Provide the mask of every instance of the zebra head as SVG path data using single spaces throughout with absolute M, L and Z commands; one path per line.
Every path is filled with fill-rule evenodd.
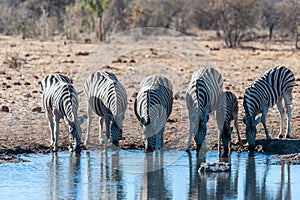
M 119 142 L 122 138 L 122 130 L 118 124 L 113 120 L 112 124 L 111 125 L 112 142 L 113 144 L 114 145 L 117 147 L 119 147 Z
M 224 123 L 224 125 L 222 129 L 221 134 L 222 143 L 224 147 L 224 154 L 222 155 L 227 156 L 228 156 L 229 148 L 230 145 L 229 145 L 231 141 L 231 136 L 233 129 L 234 128 L 230 126 L 230 123 Z
M 75 152 L 76 154 L 81 152 L 80 145 L 82 130 L 80 125 L 83 124 L 84 120 L 84 116 L 80 116 L 79 119 L 78 119 L 73 122 L 70 122 L 69 120 L 69 131 L 71 135 L 73 140 L 75 140 Z M 72 144 L 72 149 L 69 150 L 73 151 L 73 146 Z
M 255 140 L 257 129 L 256 130 L 256 125 L 260 122 L 261 118 L 260 117 L 256 119 L 253 117 L 249 117 L 245 116 L 243 119 L 243 122 L 246 126 L 246 138 L 248 142 L 249 146 L 249 151 L 252 152 L 255 150 Z

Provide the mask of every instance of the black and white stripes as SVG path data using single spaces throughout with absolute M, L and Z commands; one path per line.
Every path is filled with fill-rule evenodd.
M 186 149 L 189 152 L 193 136 L 197 146 L 197 155 L 205 140 L 209 115 L 212 114 L 216 116 L 219 131 L 218 139 L 219 155 L 221 152 L 221 141 L 224 147 L 224 155 L 229 155 L 232 129 L 231 124 L 232 120 L 236 129 L 240 145 L 242 145 L 238 127 L 238 100 L 232 92 L 223 92 L 223 79 L 219 71 L 210 67 L 203 67 L 194 72 L 186 92 L 186 103 L 188 110 L 190 125 L 188 143 Z M 249 150 L 253 151 L 255 147 L 256 125 L 261 121 L 264 127 L 267 139 L 271 139 L 266 124 L 268 109 L 276 104 L 281 116 L 281 125 L 278 137 L 282 138 L 285 112 L 287 116 L 285 137 L 290 137 L 291 104 L 292 98 L 292 91 L 295 84 L 295 77 L 291 70 L 282 66 L 270 68 L 264 73 L 246 89 L 243 102 L 245 113 L 243 120 L 246 126 L 246 136 L 249 146 Z M 85 143 L 88 144 L 93 111 L 99 116 L 99 136 L 101 143 L 104 139 L 106 148 L 110 136 L 114 145 L 119 147 L 119 141 L 123 138 L 122 134 L 123 124 L 127 107 L 127 94 L 125 88 L 113 73 L 101 71 L 96 71 L 87 78 L 84 85 L 84 90 L 88 107 L 87 111 L 88 115 L 87 133 Z M 167 120 L 171 114 L 173 105 L 173 88 L 170 80 L 161 76 L 152 75 L 143 79 L 134 102 L 134 111 L 139 123 L 142 128 L 146 151 L 163 148 L 164 144 L 164 131 Z M 69 126 L 69 133 L 75 140 L 75 151 L 80 153 L 80 145 L 81 131 L 77 114 L 78 106 L 78 100 L 76 91 L 68 77 L 60 74 L 53 74 L 45 77 L 41 83 L 42 100 L 49 123 L 51 135 L 51 145 L 54 151 L 57 151 L 57 141 L 59 130 L 59 121 L 62 117 Z M 106 136 L 102 136 L 103 123 L 104 119 Z M 74 150 L 70 139 L 70 149 Z M 260 112 L 262 117 L 255 118 Z M 285 109 L 283 105 L 282 99 L 284 99 Z
M 241 137 L 240 137 L 238 125 L 238 101 L 236 97 L 233 93 L 229 91 L 225 91 L 221 96 L 219 100 L 218 107 L 216 113 L 216 115 L 220 137 L 218 141 L 218 145 L 219 155 L 221 152 L 221 143 L 220 145 L 221 140 L 224 147 L 224 154 L 222 155 L 226 156 L 230 154 L 231 144 L 231 136 L 233 128 L 232 126 L 231 128 L 231 121 L 234 121 L 234 125 L 236 129 L 238 138 L 239 144 L 242 145 Z
M 46 115 L 48 119 L 51 135 L 51 142 L 50 146 L 53 147 L 53 151 L 57 151 L 58 144 L 57 143 L 59 132 L 59 122 L 62 117 L 66 123 L 69 127 L 69 148 L 72 152 L 74 149 L 71 140 L 71 135 L 75 141 L 75 152 L 78 153 L 80 152 L 80 146 L 81 130 L 78 119 L 77 115 L 78 105 L 78 100 L 76 91 L 72 84 L 70 79 L 64 75 L 58 74 L 54 74 L 47 76 L 42 80 L 41 85 L 42 100 L 43 106 L 46 111 Z
M 119 142 L 122 137 L 122 133 L 123 121 L 125 117 L 125 113 L 127 106 L 127 95 L 125 87 L 121 84 L 117 78 L 113 73 L 102 71 L 96 71 L 89 76 L 86 81 L 84 85 L 84 90 L 87 101 L 88 113 L 88 121 L 87 132 L 86 136 L 85 145 L 87 145 L 89 141 L 89 137 L 90 129 L 92 118 L 92 111 L 96 113 L 99 117 L 99 135 L 100 143 L 104 140 L 102 133 L 103 119 L 104 117 L 106 128 L 105 146 L 106 148 L 111 132 L 112 139 L 112 143 L 117 146 L 119 146 Z
M 255 147 L 256 125 L 261 121 L 264 127 L 267 139 L 271 139 L 269 132 L 266 125 L 266 118 L 269 108 L 274 106 L 276 103 L 281 116 L 281 124 L 280 131 L 278 137 L 282 137 L 282 133 L 284 120 L 284 109 L 282 103 L 282 99 L 284 99 L 285 103 L 287 119 L 287 127 L 285 137 L 289 137 L 290 131 L 291 106 L 292 96 L 292 91 L 295 84 L 295 79 L 294 75 L 291 70 L 283 66 L 278 66 L 272 68 L 268 70 L 264 73 L 252 84 L 247 89 L 244 96 L 244 100 L 243 104 L 245 111 L 245 117 L 242 119 L 246 126 L 246 135 L 249 145 L 250 151 L 253 151 Z M 261 118 L 255 119 L 255 116 L 262 112 Z
M 216 111 L 218 105 L 219 99 L 223 91 L 223 82 L 221 74 L 215 69 L 210 67 L 203 67 L 193 73 L 193 74 L 186 93 L 186 102 L 189 113 L 190 125 L 190 131 L 187 148 L 188 153 L 191 145 L 192 136 L 194 136 L 195 141 L 197 145 L 197 155 L 205 139 L 207 129 L 206 124 L 209 118 L 209 114 Z
M 164 143 L 163 139 L 163 135 L 165 127 L 165 124 L 172 111 L 173 100 L 172 95 L 173 97 L 172 84 L 167 78 L 159 76 L 148 76 L 141 82 L 140 86 L 140 90 L 135 100 L 134 107 L 135 114 L 142 128 L 145 145 L 145 151 L 151 151 L 155 149 L 162 148 Z

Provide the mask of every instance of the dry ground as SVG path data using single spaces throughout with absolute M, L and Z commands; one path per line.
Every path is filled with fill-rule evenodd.
M 166 126 L 165 135 L 165 148 L 182 149 L 186 147 L 189 131 L 189 124 L 185 102 L 185 90 L 192 74 L 198 67 L 209 64 L 219 69 L 223 76 L 225 90 L 231 90 L 239 99 L 239 126 L 242 138 L 245 139 L 245 127 L 241 120 L 244 114 L 242 105 L 244 92 L 248 85 L 267 69 L 276 65 L 284 65 L 288 67 L 294 72 L 296 79 L 296 85 L 293 92 L 293 98 L 291 128 L 292 139 L 299 140 L 300 114 L 299 88 L 300 72 L 300 51 L 295 50 L 293 42 L 286 42 L 267 41 L 242 43 L 245 48 L 229 49 L 224 46 L 222 41 L 216 39 L 213 32 L 199 32 L 197 36 L 188 39 L 176 36 L 172 37 L 160 37 L 144 41 L 140 38 L 120 37 L 108 44 L 92 43 L 85 43 L 81 41 L 70 41 L 61 36 L 56 37 L 49 41 L 41 41 L 33 39 L 22 39 L 18 37 L 0 36 L 0 85 L 1 89 L 0 98 L 0 118 L 1 122 L 0 141 L 0 153 L 47 152 L 50 139 L 48 125 L 43 108 L 41 108 L 41 100 L 38 83 L 45 76 L 51 73 L 62 73 L 71 77 L 79 92 L 85 79 L 93 70 L 104 69 L 115 73 L 127 89 L 128 99 L 128 106 L 123 133 L 124 140 L 120 144 L 122 148 L 135 148 L 142 149 L 143 145 L 141 131 L 133 112 L 133 104 L 135 95 L 138 91 L 140 81 L 149 74 L 159 74 L 164 75 L 172 81 L 174 89 L 174 104 L 173 111 Z M 279 123 L 280 119 L 278 111 L 275 107 L 269 110 L 267 122 L 272 138 L 276 138 L 279 130 Z M 208 126 L 207 141 L 208 148 L 214 148 L 217 141 L 217 131 L 214 119 L 210 118 Z M 93 129 L 90 148 L 100 148 L 98 140 L 98 123 L 95 116 L 93 124 Z M 60 149 L 66 149 L 67 139 L 67 127 L 61 121 L 59 141 Z M 80 94 L 80 105 L 79 114 L 84 115 L 86 110 L 84 99 Z M 263 128 L 259 124 L 257 139 L 265 139 Z M 86 122 L 82 126 L 84 139 L 86 128 Z M 233 143 L 236 143 L 236 132 L 234 129 L 233 138 Z M 111 67 L 102 67 L 107 64 Z

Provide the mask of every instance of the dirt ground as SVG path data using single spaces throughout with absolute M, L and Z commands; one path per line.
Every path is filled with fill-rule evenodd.
M 0 85 L 1 89 L 0 98 L 0 119 L 1 123 L 0 138 L 0 162 L 18 161 L 18 157 L 8 156 L 24 153 L 40 153 L 49 152 L 50 134 L 39 91 L 39 82 L 47 75 L 53 73 L 60 73 L 65 74 L 72 78 L 78 91 L 81 91 L 84 81 L 91 72 L 101 69 L 115 73 L 127 90 L 128 98 L 128 104 L 123 132 L 123 140 L 119 143 L 122 149 L 143 149 L 142 134 L 137 120 L 134 115 L 133 104 L 135 96 L 139 89 L 139 84 L 142 79 L 151 74 L 158 74 L 163 75 L 170 79 L 173 85 L 174 100 L 173 111 L 166 125 L 165 134 L 165 147 L 169 149 L 186 149 L 189 132 L 189 123 L 185 101 L 185 90 L 194 71 L 201 66 L 210 65 L 218 69 L 222 74 L 224 81 L 224 90 L 231 90 L 239 99 L 239 128 L 246 147 L 239 147 L 237 143 L 236 130 L 232 136 L 233 150 L 247 150 L 245 138 L 245 127 L 241 120 L 244 115 L 242 103 L 245 89 L 265 70 L 276 65 L 284 65 L 290 68 L 295 74 L 296 82 L 293 93 L 291 128 L 291 139 L 277 143 L 281 145 L 288 142 L 287 148 L 294 144 L 293 151 L 283 151 L 278 153 L 289 153 L 289 157 L 300 158 L 299 154 L 290 154 L 300 152 L 299 142 L 289 143 L 300 139 L 299 133 L 300 123 L 299 81 L 300 77 L 300 51 L 295 50 L 294 43 L 287 41 L 271 41 L 247 42 L 243 43 L 243 48 L 231 49 L 226 48 L 221 40 L 217 39 L 213 32 L 201 31 L 196 36 L 188 37 L 174 36 L 145 38 L 121 36 L 114 38 L 108 43 L 91 43 L 87 40 L 77 41 L 68 40 L 62 36 L 57 36 L 50 40 L 45 41 L 0 35 Z M 276 107 L 270 109 L 267 119 L 267 123 L 272 138 L 276 139 L 279 129 L 280 116 L 278 111 Z M 215 120 L 212 116 L 208 124 L 208 130 L 206 138 L 208 149 L 216 148 L 217 140 L 217 130 Z M 99 145 L 98 132 L 98 121 L 94 115 L 90 148 L 103 148 Z M 63 150 L 67 149 L 67 127 L 62 121 L 60 126 L 59 149 Z M 86 105 L 84 97 L 80 94 L 80 102 L 79 115 L 86 115 Z M 263 141 L 265 135 L 262 125 L 258 125 L 258 132 L 256 138 Z M 261 142 L 257 147 L 257 151 L 264 151 L 265 142 Z M 82 138 L 85 139 L 86 122 L 82 126 L 83 131 Z

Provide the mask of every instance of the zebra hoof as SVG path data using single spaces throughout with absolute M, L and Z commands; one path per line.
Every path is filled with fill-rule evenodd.
M 78 146 L 75 148 L 75 152 L 76 154 L 80 154 L 81 152 L 81 150 L 80 146 Z
M 188 149 L 185 150 L 190 157 L 191 155 L 191 151 Z
M 286 139 L 290 139 L 292 137 L 290 135 L 286 135 L 285 137 Z

